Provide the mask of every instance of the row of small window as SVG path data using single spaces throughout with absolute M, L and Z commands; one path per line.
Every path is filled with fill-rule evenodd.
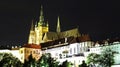
M 110 48 L 115 49 L 119 48 L 117 47 L 119 46 L 113 46 Z
M 70 54 L 83 52 L 88 51 L 88 48 L 78 48 L 76 49 L 75 47 L 73 51 L 71 48 L 69 52 Z
M 100 51 L 100 49 L 92 49 L 89 51 Z
M 30 54 L 28 53 L 33 54 L 31 53 L 35 54 L 39 54 L 41 53 L 37 50 L 32 51 L 26 50 L 25 53 L 26 53 Z M 23 51 L 23 50 L 21 50 L 20 52 L 22 55 Z
M 60 59 L 67 58 L 67 55 L 63 54 L 59 54 L 59 57 Z

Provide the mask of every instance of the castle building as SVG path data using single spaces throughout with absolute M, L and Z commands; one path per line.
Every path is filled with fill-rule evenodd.
M 43 36 L 44 38 L 45 33 L 49 32 L 49 27 L 48 23 L 45 23 L 44 18 L 43 11 L 43 7 L 41 5 L 41 10 L 39 20 L 39 22 L 34 25 L 36 26 L 33 25 L 33 21 L 32 23 L 30 32 L 28 42 L 28 44 L 40 44 L 43 40 Z
M 93 53 L 98 53 L 100 54 L 103 48 L 110 47 L 111 49 L 116 51 L 120 53 L 120 39 L 119 41 L 115 41 L 111 43 L 107 43 L 109 42 L 107 41 L 106 40 L 104 44 L 99 44 L 99 42 L 95 43 L 92 41 L 91 40 L 88 34 L 80 34 L 78 28 L 71 29 L 66 31 L 61 31 L 60 24 L 60 17 L 58 17 L 56 28 L 56 32 L 50 32 L 49 29 L 49 24 L 44 21 L 43 8 L 41 5 L 41 10 L 39 20 L 35 25 L 33 21 L 32 22 L 31 27 L 28 40 L 28 44 L 22 45 L 24 46 L 17 49 L 15 48 L 11 50 L 0 50 L 0 53 L 4 52 L 8 53 L 12 53 L 15 57 L 16 56 L 23 64 L 25 60 L 28 60 L 28 58 L 31 54 L 37 61 L 42 55 L 42 54 L 46 53 L 50 53 L 52 57 L 58 59 L 56 60 L 62 62 L 66 60 L 70 61 L 76 65 L 78 65 L 73 67 L 76 67 L 83 62 L 81 61 L 86 59 L 88 55 L 88 54 Z M 115 64 L 120 64 L 120 54 L 116 54 L 114 58 L 115 60 Z
M 32 56 L 35 60 L 39 60 L 42 55 L 41 46 L 40 45 L 32 44 L 26 44 L 21 47 L 16 47 L 18 46 L 13 47 L 13 45 L 11 49 L 6 48 L 2 49 L 0 49 L 0 53 L 11 53 L 14 57 L 18 58 L 23 64 L 26 60 L 28 61 L 29 56 L 32 55 Z
M 26 59 L 28 61 L 30 59 L 28 59 L 31 54 L 32 56 L 35 60 L 39 60 L 42 55 L 41 46 L 40 45 L 32 44 L 26 44 L 24 45 L 23 46 L 23 47 L 19 49 L 19 55 L 20 57 L 19 58 L 22 63 L 24 63 Z
M 33 43 L 36 44 L 41 45 L 42 53 L 50 53 L 52 57 L 58 59 L 56 60 L 62 62 L 66 60 L 71 61 L 75 66 L 73 67 L 77 67 L 79 63 L 80 65 L 84 59 L 85 61 L 86 59 L 88 55 L 88 54 L 93 53 L 101 53 L 102 48 L 106 48 L 105 47 L 107 44 L 107 43 L 104 44 L 105 46 L 101 47 L 99 43 L 96 43 L 96 44 L 92 41 L 91 40 L 89 36 L 90 35 L 86 35 L 80 34 L 78 28 L 71 29 L 66 31 L 61 31 L 60 24 L 60 18 L 58 17 L 56 32 L 50 32 L 49 29 L 49 24 L 44 22 L 43 9 L 41 6 L 41 11 L 39 20 L 38 24 L 35 25 L 35 28 L 32 22 L 29 38 L 28 43 L 29 44 Z M 119 64 L 119 60 L 116 60 L 119 58 L 116 56 L 120 56 L 120 55 L 116 55 L 115 58 L 115 64 Z M 119 50 L 119 44 L 115 44 L 117 47 Z M 115 45 L 110 45 L 112 46 L 108 46 L 108 47 L 112 47 Z
M 33 58 L 37 59 L 36 60 L 40 59 L 40 58 L 42 54 L 42 51 L 44 54 L 44 49 L 45 49 L 51 45 L 51 48 L 58 43 L 60 44 L 60 43 L 62 44 L 65 40 L 66 44 L 70 37 L 70 42 L 72 37 L 72 39 L 75 38 L 80 37 L 80 33 L 79 34 L 78 28 L 73 29 L 61 32 L 60 24 L 60 20 L 59 17 L 58 17 L 56 32 L 49 32 L 49 25 L 47 21 L 47 23 L 44 21 L 43 8 L 41 5 L 41 10 L 39 20 L 35 25 L 33 21 L 32 22 L 30 32 L 28 40 L 28 44 L 24 45 L 23 46 L 23 47 L 19 49 L 19 53 L 20 57 L 19 57 L 21 62 L 24 63 L 25 60 L 28 60 L 28 58 L 32 53 Z M 51 44 L 52 43 L 55 42 L 57 43 Z M 83 35 L 81 36 L 82 38 L 83 36 Z M 88 38 L 90 41 L 89 37 Z M 61 40 L 63 41 L 58 41 Z M 50 43 L 50 44 L 46 44 L 49 43 Z M 41 45 L 42 43 L 42 47 Z
M 68 37 L 74 36 L 75 37 L 79 37 L 80 35 L 79 30 L 78 32 L 78 28 L 73 29 L 61 32 L 60 24 L 60 20 L 58 16 L 58 18 L 56 32 L 49 32 L 49 26 L 48 22 L 46 23 L 45 24 L 43 12 L 43 8 L 41 5 L 41 12 L 40 13 L 39 22 L 34 25 L 32 21 L 30 33 L 29 35 L 28 44 L 35 44 L 39 45 L 41 43 L 45 43 L 46 42 L 55 40 Z

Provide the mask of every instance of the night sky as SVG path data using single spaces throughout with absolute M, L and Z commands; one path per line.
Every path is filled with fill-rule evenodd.
M 120 37 L 120 6 L 119 2 L 111 1 L 112 0 L 107 1 L 103 0 L 9 0 L 1 1 L 0 2 L 0 44 L 9 43 L 9 44 L 14 43 L 18 43 L 22 44 L 27 43 L 29 33 L 32 20 L 34 20 L 34 24 L 37 20 L 38 22 L 40 10 L 41 5 L 43 5 L 44 14 L 46 22 L 47 20 L 50 26 L 50 31 L 55 31 L 57 20 L 57 16 L 61 17 L 60 18 L 61 26 L 61 30 L 63 31 L 79 27 L 79 29 L 80 33 L 87 34 L 89 34 L 92 40 L 98 41 L 96 40 L 101 40 L 109 38 L 113 38 Z

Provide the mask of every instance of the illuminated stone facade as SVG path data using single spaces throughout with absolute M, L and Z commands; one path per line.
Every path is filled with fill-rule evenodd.
M 109 47 L 114 51 L 118 52 L 118 54 L 115 54 L 114 58 L 115 62 L 115 64 L 120 65 L 120 59 L 119 61 L 120 57 L 120 41 L 114 41 L 110 43 L 109 43 L 106 41 L 103 43 L 102 44 L 98 42 L 95 43 L 95 42 L 87 40 L 86 41 L 84 40 L 83 39 L 86 39 L 82 37 L 82 39 L 83 40 L 78 40 L 81 39 L 81 37 L 79 38 L 67 38 L 67 41 L 65 41 L 66 39 L 65 37 L 62 42 L 62 40 L 55 41 L 52 43 L 47 43 L 46 42 L 47 46 L 42 46 L 45 47 L 41 49 L 43 49 L 42 52 L 45 53 L 50 53 L 53 58 L 57 59 L 57 61 L 61 62 L 61 63 L 66 60 L 67 60 L 73 63 L 74 65 L 74 67 L 78 67 L 78 65 L 82 63 L 83 59 L 84 60 L 86 61 L 87 57 L 90 53 L 94 53 L 101 54 L 101 52 L 102 50 L 107 48 L 108 47 Z M 44 43 L 43 45 L 45 45 Z
M 43 13 L 43 7 L 41 5 L 41 10 L 39 20 L 39 22 L 35 24 L 35 27 L 32 21 L 32 23 L 30 32 L 28 42 L 28 44 L 36 44 L 39 45 L 42 41 L 43 43 L 43 38 L 45 34 L 45 33 L 49 31 L 49 27 L 48 23 L 45 23 Z
M 25 60 L 28 60 L 28 58 L 31 54 L 32 56 L 35 60 L 39 60 L 42 55 L 41 47 L 38 45 L 32 44 L 28 44 L 26 45 L 25 45 L 21 48 L 19 49 L 20 59 L 20 60 L 23 64 Z
M 41 59 L 40 58 L 42 55 L 41 46 L 40 45 L 32 44 L 25 44 L 27 45 L 23 45 L 23 47 L 12 47 L 12 49 L 4 49 L 0 50 L 0 53 L 10 53 L 15 57 L 19 59 L 23 64 L 25 60 L 28 60 L 28 58 L 31 54 L 32 56 L 35 60 Z
M 28 44 L 35 44 L 39 45 L 40 43 L 44 43 L 50 41 L 58 40 L 59 39 L 74 36 L 72 37 L 77 37 L 81 36 L 79 32 L 78 28 L 73 29 L 61 32 L 60 24 L 60 20 L 58 16 L 57 25 L 56 24 L 57 28 L 56 26 L 56 32 L 49 32 L 49 26 L 48 22 L 46 23 L 45 24 L 43 13 L 43 8 L 41 7 L 40 17 L 39 18 L 39 22 L 34 25 L 32 21 L 32 23 L 30 32 L 28 42 Z

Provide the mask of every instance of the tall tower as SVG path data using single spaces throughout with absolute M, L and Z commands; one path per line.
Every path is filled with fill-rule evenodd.
M 35 24 L 35 28 L 32 21 L 32 23 L 30 32 L 29 37 L 28 44 L 29 44 L 33 43 L 39 45 L 42 41 L 43 43 L 43 39 L 46 32 L 47 33 L 49 30 L 49 26 L 48 22 L 46 23 L 45 24 L 43 12 L 43 7 L 41 5 L 40 15 L 38 23 Z
M 28 42 L 28 44 L 32 44 L 35 43 L 35 34 L 34 29 L 33 20 L 32 22 L 30 32 Z
M 45 21 L 44 22 L 43 7 L 41 6 L 41 10 L 40 10 L 40 17 L 39 17 L 39 22 L 38 22 L 38 30 L 36 30 L 36 34 L 38 35 L 36 37 L 38 38 L 36 40 L 37 43 L 40 43 L 43 42 L 43 38 L 45 33 L 49 31 L 49 24 L 48 23 L 45 23 Z M 39 30 L 39 31 L 38 31 Z
M 61 32 L 60 24 L 59 15 L 58 17 L 57 23 L 57 27 L 56 31 L 57 33 Z
M 38 26 L 43 26 L 44 22 L 43 8 L 41 4 L 40 16 L 39 19 Z

